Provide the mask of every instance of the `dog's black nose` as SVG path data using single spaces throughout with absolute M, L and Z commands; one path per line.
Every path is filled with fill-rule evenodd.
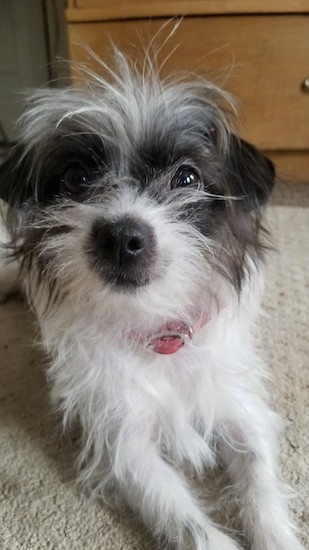
M 142 221 L 131 218 L 125 218 L 114 222 L 104 223 L 97 222 L 93 228 L 93 232 L 96 243 L 100 248 L 103 259 L 111 264 L 118 270 L 123 272 L 133 266 L 138 266 L 145 261 L 151 252 L 153 237 L 151 228 L 147 224 Z

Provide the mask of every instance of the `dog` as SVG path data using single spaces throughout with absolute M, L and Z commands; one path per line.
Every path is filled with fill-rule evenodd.
M 93 74 L 85 88 L 46 89 L 34 92 L 21 119 L 18 143 L 1 167 L 0 197 L 5 203 L 1 287 L 6 296 L 18 282 L 38 320 L 41 343 L 49 359 L 48 375 L 53 402 L 63 416 L 64 427 L 78 421 L 82 431 L 78 461 L 79 479 L 92 495 L 110 502 L 122 499 L 144 523 L 158 543 L 170 548 L 204 550 L 238 550 L 242 547 L 211 520 L 186 474 L 186 467 L 199 476 L 218 461 L 225 466 L 239 504 L 239 514 L 249 547 L 254 550 L 301 550 L 276 471 L 276 448 L 282 420 L 268 407 L 264 381 L 267 371 L 256 353 L 252 327 L 260 308 L 267 236 L 262 224 L 265 207 L 275 182 L 275 167 L 260 151 L 235 135 L 231 129 L 228 94 L 204 79 L 171 78 L 162 82 L 152 68 L 141 73 L 121 53 L 117 54 L 117 69 L 104 78 Z

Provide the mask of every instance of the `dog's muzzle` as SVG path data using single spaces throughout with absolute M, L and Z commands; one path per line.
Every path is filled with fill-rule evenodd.
M 151 227 L 145 222 L 141 220 L 129 217 L 124 217 L 115 221 L 107 222 L 103 220 L 97 220 L 92 227 L 91 238 L 91 253 L 94 266 L 99 269 L 101 275 L 109 282 L 118 287 L 126 288 L 143 286 L 149 282 L 151 274 L 151 267 L 154 262 L 156 250 L 156 246 L 154 233 Z

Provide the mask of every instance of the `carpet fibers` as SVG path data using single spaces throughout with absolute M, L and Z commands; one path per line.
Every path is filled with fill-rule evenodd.
M 128 513 L 112 512 L 99 503 L 92 503 L 74 484 L 74 455 L 77 445 L 73 435 L 68 439 L 56 434 L 57 421 L 50 412 L 48 402 L 48 390 L 44 375 L 44 359 L 33 343 L 35 322 L 21 301 L 13 300 L 0 306 L 0 548 L 8 550 L 149 550 L 155 547 L 143 529 Z M 309 493 L 308 489 L 309 463 L 308 359 L 309 353 L 308 328 L 308 282 L 309 186 L 297 195 L 305 200 L 284 200 L 285 193 L 277 193 L 268 215 L 277 250 L 270 255 L 268 262 L 268 274 L 264 305 L 266 314 L 260 321 L 258 329 L 260 333 L 260 351 L 269 364 L 273 379 L 269 388 L 273 407 L 286 419 L 286 430 L 282 440 L 280 459 L 282 478 L 299 493 L 291 502 L 291 509 L 302 532 L 302 538 L 305 548 L 309 548 Z M 204 485 L 212 500 L 217 486 L 216 473 Z M 227 516 L 221 512 L 214 515 L 225 525 Z

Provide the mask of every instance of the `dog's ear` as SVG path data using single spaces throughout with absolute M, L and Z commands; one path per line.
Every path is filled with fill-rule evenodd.
M 12 207 L 18 209 L 22 207 L 23 203 L 27 201 L 31 194 L 32 188 L 30 174 L 31 176 L 31 168 L 29 156 L 22 145 L 16 145 L 10 152 L 5 161 L 0 166 L 0 198 L 6 202 Z
M 245 211 L 250 211 L 260 207 L 266 203 L 273 189 L 276 175 L 273 163 L 252 145 L 243 140 L 232 135 L 231 137 L 228 164 L 228 175 L 231 195 L 240 199 L 238 203 Z

